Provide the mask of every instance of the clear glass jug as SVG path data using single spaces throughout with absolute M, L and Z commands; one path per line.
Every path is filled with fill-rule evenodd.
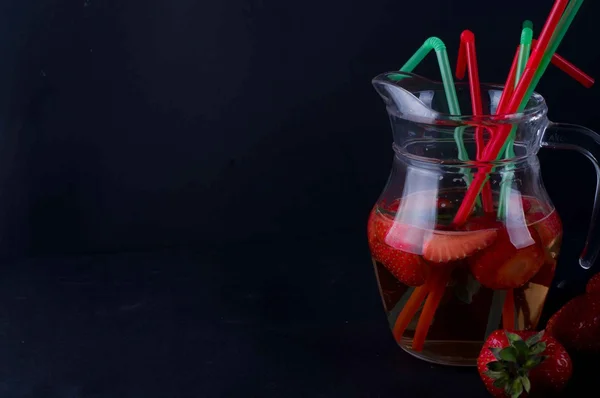
M 599 168 L 594 154 L 600 154 L 600 136 L 587 128 L 549 123 L 544 99 L 535 93 L 522 113 L 510 115 L 494 115 L 502 92 L 502 86 L 481 85 L 485 116 L 450 116 L 443 84 L 408 73 L 390 72 L 376 76 L 372 83 L 385 103 L 392 127 L 394 156 L 392 170 L 386 185 L 371 212 L 368 223 L 368 239 L 381 296 L 394 337 L 403 349 L 420 358 L 437 363 L 453 365 L 474 365 L 485 338 L 492 331 L 501 327 L 519 330 L 536 328 L 553 277 L 562 239 L 562 222 L 543 186 L 537 154 L 540 147 L 574 150 L 584 154 Z M 477 157 L 485 144 L 502 125 L 513 127 L 514 150 L 501 160 L 486 163 Z M 471 182 L 483 165 L 492 169 L 465 222 L 455 223 L 455 217 Z M 598 255 L 600 234 L 595 224 L 599 194 L 597 189 L 592 221 L 587 242 L 580 260 L 581 267 L 589 268 Z M 471 109 L 468 84 L 457 84 L 456 89 L 461 110 Z

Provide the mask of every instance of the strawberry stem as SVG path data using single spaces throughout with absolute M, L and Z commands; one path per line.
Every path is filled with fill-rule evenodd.
M 444 266 L 441 270 L 431 273 L 436 275 L 432 277 L 432 285 L 431 290 L 419 319 L 415 332 L 412 345 L 412 349 L 419 352 L 423 350 L 424 344 L 435 314 L 440 303 L 444 295 L 446 287 L 453 269 L 449 266 Z
M 424 301 L 429 291 L 429 283 L 418 287 L 413 291 L 397 318 L 393 330 L 393 334 L 395 339 L 399 344 L 406 329 Z
M 515 326 L 515 311 L 514 290 L 512 289 L 508 289 L 506 295 L 505 300 L 503 306 L 502 319 L 503 325 L 503 329 L 508 330 L 513 330 Z

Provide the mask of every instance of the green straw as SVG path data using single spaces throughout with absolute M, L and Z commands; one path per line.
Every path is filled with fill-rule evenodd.
M 431 37 L 424 42 L 424 43 L 410 59 L 399 70 L 403 72 L 411 73 L 426 56 L 433 50 L 435 50 L 437 57 L 450 113 L 454 115 L 460 115 L 461 113 L 456 92 L 445 44 L 442 40 L 436 37 Z
M 530 54 L 533 37 L 533 23 L 527 19 L 523 24 L 523 27 L 521 37 L 521 43 L 516 74 L 516 77 L 514 86 L 516 87 L 522 76 L 524 70 L 529 58 Z
M 516 74 L 514 85 L 516 87 L 520 80 L 530 55 L 532 41 L 533 39 L 533 23 L 528 20 L 523 23 Z M 501 183 L 501 187 L 497 215 L 498 219 L 504 219 L 507 211 L 506 207 L 509 202 L 510 188 L 514 175 L 514 165 L 510 164 L 506 166 L 507 172 L 503 175 L 503 179 Z M 514 146 L 514 142 L 516 134 L 517 126 L 513 126 L 509 136 L 505 145 L 505 160 L 515 157 Z
M 548 67 L 555 53 L 583 3 L 583 0 L 571 0 L 559 22 L 551 39 L 546 52 L 545 52 L 539 67 L 534 75 L 534 77 L 519 108 L 521 112 L 525 107 L 543 75 Z
M 423 60 L 431 51 L 435 51 L 437 58 L 450 113 L 453 115 L 461 116 L 461 112 L 458 100 L 455 86 L 445 44 L 442 40 L 436 37 L 429 37 L 415 53 L 400 69 L 401 72 L 411 73 Z M 458 158 L 462 161 L 469 161 L 468 153 L 464 144 L 463 138 L 465 127 L 459 127 L 455 129 L 454 136 L 458 151 Z M 463 175 L 468 186 L 471 182 L 472 178 L 467 169 L 461 168 Z
M 517 112 L 521 112 L 525 109 L 528 102 L 549 65 L 551 60 L 567 32 L 583 3 L 583 0 L 571 0 L 563 14 L 552 36 L 547 48 L 528 88 L 518 108 Z M 498 157 L 502 156 L 502 151 Z

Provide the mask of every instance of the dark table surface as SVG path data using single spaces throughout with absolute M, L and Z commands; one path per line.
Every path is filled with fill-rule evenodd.
M 396 346 L 387 326 L 362 236 L 343 240 L 281 244 L 265 241 L 228 248 L 196 249 L 166 249 L 144 252 L 117 253 L 26 259 L 5 263 L 0 270 L 0 396 L 4 398 L 31 397 L 39 398 L 270 397 L 445 397 L 452 391 L 461 397 L 486 397 L 486 393 L 474 369 L 434 366 L 411 357 Z M 553 294 L 555 302 L 565 299 Z

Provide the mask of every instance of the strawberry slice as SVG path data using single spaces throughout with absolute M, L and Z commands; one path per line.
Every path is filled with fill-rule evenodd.
M 483 230 L 470 232 L 456 232 L 434 231 L 424 245 L 423 250 L 423 257 L 427 260 L 436 263 L 446 263 L 462 259 L 472 255 L 478 251 L 486 248 L 495 240 L 497 233 L 494 229 Z
M 545 257 L 544 252 L 541 248 L 539 236 L 533 228 L 528 228 L 529 232 L 535 243 L 526 247 L 518 249 L 512 244 L 508 233 L 505 228 L 499 231 L 496 241 L 486 250 L 479 253 L 471 258 L 469 262 L 471 272 L 476 279 L 484 286 L 494 290 L 518 288 L 526 283 L 540 270 L 544 263 Z

